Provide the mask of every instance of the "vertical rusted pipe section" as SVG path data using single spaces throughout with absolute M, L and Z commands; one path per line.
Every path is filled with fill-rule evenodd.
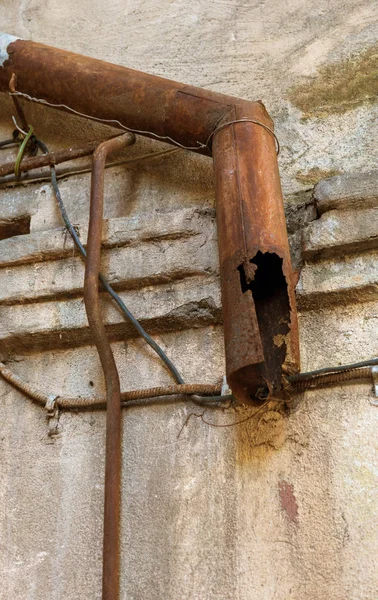
M 274 136 L 261 125 L 265 125 L 271 129 L 273 125 L 262 104 L 240 102 L 226 118 L 227 122 L 248 118 L 257 122 L 239 122 L 220 128 L 213 137 L 213 151 L 217 206 L 217 215 L 226 355 L 227 380 L 235 395 L 247 403 L 262 401 L 270 395 L 279 395 L 282 390 L 282 372 L 296 372 L 299 362 L 299 351 L 295 300 L 289 249 L 277 162 Z
M 103 581 L 102 600 L 117 600 L 119 592 L 119 546 L 121 454 L 121 408 L 120 385 L 118 372 L 102 319 L 99 298 L 99 284 L 101 241 L 103 217 L 104 169 L 107 156 L 133 143 L 134 135 L 127 133 L 100 144 L 95 151 L 93 157 L 89 223 L 87 247 L 87 257 L 85 271 L 84 294 L 85 306 L 88 320 L 97 349 L 105 377 L 107 406 L 106 427 L 105 488 L 104 513 L 103 564 Z

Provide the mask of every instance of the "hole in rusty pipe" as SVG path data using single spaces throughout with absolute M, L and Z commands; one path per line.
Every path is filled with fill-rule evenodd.
M 286 338 L 290 330 L 290 305 L 286 280 L 283 273 L 283 260 L 275 253 L 263 253 L 259 251 L 247 264 L 243 264 L 238 267 L 242 292 L 252 291 L 261 340 L 263 348 L 266 370 L 273 388 L 277 390 L 281 388 L 281 379 L 282 365 L 285 361 L 287 351 Z
M 8 239 L 15 236 L 29 234 L 30 232 L 30 216 L 26 216 L 6 222 L 0 223 L 0 240 Z

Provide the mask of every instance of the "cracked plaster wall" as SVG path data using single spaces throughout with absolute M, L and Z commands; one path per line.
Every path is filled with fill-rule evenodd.
M 123 417 L 121 600 L 376 600 L 378 586 L 376 517 L 377 511 L 377 408 L 370 404 L 371 385 L 361 384 L 306 393 L 289 414 L 275 409 L 233 428 L 214 428 L 201 421 L 199 408 L 188 403 L 129 409 Z M 301 230 L 317 216 L 311 199 L 313 184 L 336 173 L 368 171 L 378 163 L 377 86 L 378 3 L 374 1 L 245 1 L 117 0 L 107 5 L 103 1 L 4 0 L 0 7 L 2 31 L 192 84 L 251 99 L 262 99 L 274 118 L 281 145 L 280 167 L 296 268 L 300 267 Z M 104 269 L 118 279 L 119 289 L 178 366 L 187 382 L 217 382 L 225 372 L 217 268 L 211 160 L 182 152 L 168 156 L 112 169 L 107 175 L 106 216 L 116 244 L 104 257 Z M 0 445 L 1 600 L 91 600 L 100 598 L 104 441 L 104 413 L 62 413 L 55 436 L 50 434 L 44 412 L 0 379 Z M 71 395 L 96 395 L 104 392 L 97 354 L 88 342 L 81 296 L 77 288 L 82 266 L 61 230 L 62 225 L 47 181 L 23 187 L 0 189 L 0 223 L 30 217 L 31 238 L 1 240 L 0 354 L 21 377 L 46 391 Z M 303 370 L 377 356 L 376 247 L 372 230 L 378 207 L 363 177 L 359 180 L 372 212 L 357 217 L 338 206 L 307 227 L 304 238 L 305 265 L 298 289 Z M 104 301 L 123 390 L 171 382 L 168 374 L 148 348 L 125 329 L 118 314 Z M 33 105 L 25 108 L 40 137 L 53 149 L 108 135 L 109 129 Z M 61 190 L 72 220 L 85 233 L 89 194 L 89 174 L 62 179 Z M 203 418 L 219 425 L 246 418 L 249 409 L 207 414 Z M 132 158 L 165 148 L 162 144 L 140 139 L 126 154 Z M 11 102 L 1 97 L 1 140 L 11 132 Z M 11 159 L 12 151 L 2 151 L 3 159 Z M 130 259 L 135 270 L 124 269 Z

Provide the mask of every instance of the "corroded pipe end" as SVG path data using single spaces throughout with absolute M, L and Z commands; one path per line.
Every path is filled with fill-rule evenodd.
M 236 397 L 244 403 L 258 404 L 272 396 L 278 397 L 285 393 L 283 375 L 297 372 L 299 368 L 299 348 L 297 319 L 293 278 L 274 139 L 265 126 L 270 126 L 271 122 L 263 106 L 256 103 L 241 103 L 234 107 L 234 115 L 226 117 L 228 122 L 236 121 L 221 129 L 214 139 L 213 150 L 217 206 L 217 214 L 226 360 L 227 381 Z M 239 122 L 245 117 L 251 121 Z

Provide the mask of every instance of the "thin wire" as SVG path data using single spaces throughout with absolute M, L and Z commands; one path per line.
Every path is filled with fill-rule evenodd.
M 211 140 L 216 134 L 224 128 L 231 125 L 238 123 L 242 123 L 249 122 L 261 126 L 273 136 L 276 142 L 277 146 L 276 153 L 278 157 L 280 150 L 280 144 L 278 139 L 276 135 L 273 130 L 263 123 L 259 121 L 251 119 L 246 117 L 242 117 L 242 118 L 224 123 L 217 127 L 209 136 L 206 142 L 206 147 L 208 147 Z
M 148 153 L 131 159 L 127 159 L 111 162 L 105 164 L 106 169 L 129 164 L 131 165 L 136 164 L 136 165 L 157 157 L 173 154 L 181 152 L 181 148 L 170 148 L 162 151 Z M 4 182 L 0 182 L 0 189 L 4 187 L 13 187 L 21 185 L 41 182 L 52 179 L 49 171 L 44 174 L 43 167 L 41 167 L 39 176 L 29 177 L 28 174 L 32 169 L 29 171 L 23 171 L 23 176 L 18 180 L 11 179 L 6 175 L 0 178 L 0 179 L 9 178 Z M 63 179 L 67 177 L 89 173 L 92 171 L 91 167 L 74 167 L 66 171 L 64 167 L 56 172 L 57 180 Z M 46 168 L 50 166 L 47 164 Z M 15 145 L 19 145 L 16 142 Z
M 3 147 L 5 147 L 13 145 L 18 145 L 18 142 L 13 138 L 11 139 L 5 140 L 0 142 L 0 148 Z
M 252 419 L 258 415 L 263 409 L 267 407 L 267 406 L 271 400 L 268 399 L 268 400 L 263 403 L 253 414 L 238 421 L 230 422 L 232 423 L 220 424 L 212 423 L 204 419 L 203 415 L 201 415 L 201 420 L 206 424 L 213 427 L 218 428 L 224 428 L 236 426 Z
M 27 135 L 27 132 L 22 129 L 18 124 L 15 117 L 14 116 L 10 117 L 12 118 L 14 125 L 19 132 L 25 136 Z
M 168 141 L 183 149 L 196 151 L 207 148 L 209 150 L 209 144 L 214 135 L 227 126 L 237 123 L 248 122 L 253 123 L 262 127 L 273 136 L 276 142 L 277 146 L 276 152 L 278 157 L 280 150 L 280 143 L 274 131 L 262 122 L 245 117 L 225 123 L 217 127 L 209 136 L 205 144 L 197 142 L 198 146 L 184 146 L 169 136 L 162 136 L 150 131 L 133 129 L 126 126 L 117 119 L 105 119 L 92 116 L 85 113 L 82 113 L 64 104 L 54 104 L 42 99 L 34 97 L 19 91 L 8 92 L 10 96 L 20 96 L 32 102 L 38 103 L 55 108 L 63 108 L 76 115 L 98 122 L 117 125 L 124 130 L 132 133 L 152 136 L 163 141 Z
M 113 289 L 101 273 L 99 277 L 102 284 L 105 289 L 115 301 L 123 313 L 126 318 L 138 332 L 152 349 L 156 352 L 166 365 L 172 374 L 177 383 L 184 384 L 184 381 L 177 369 L 165 353 L 155 341 L 151 338 L 133 315 L 119 296 Z M 74 242 L 85 260 L 87 254 L 77 234 L 75 229 L 71 223 L 68 216 L 59 189 L 56 174 L 56 170 L 54 165 L 50 165 L 51 180 L 53 188 L 63 220 Z M 44 153 L 48 153 L 48 147 L 38 139 L 37 144 Z
M 200 150 L 208 147 L 207 145 L 197 142 L 199 146 L 184 146 L 169 136 L 162 136 L 150 131 L 133 129 L 126 126 L 116 119 L 105 119 L 92 116 L 78 111 L 64 104 L 53 104 L 43 99 L 39 99 L 22 92 L 16 91 L 18 92 L 9 92 L 9 96 L 20 96 L 25 98 L 30 101 L 38 103 L 55 108 L 63 108 L 79 116 L 98 122 L 117 125 L 124 130 L 133 133 L 152 136 L 163 141 L 168 141 L 183 149 L 190 150 Z

